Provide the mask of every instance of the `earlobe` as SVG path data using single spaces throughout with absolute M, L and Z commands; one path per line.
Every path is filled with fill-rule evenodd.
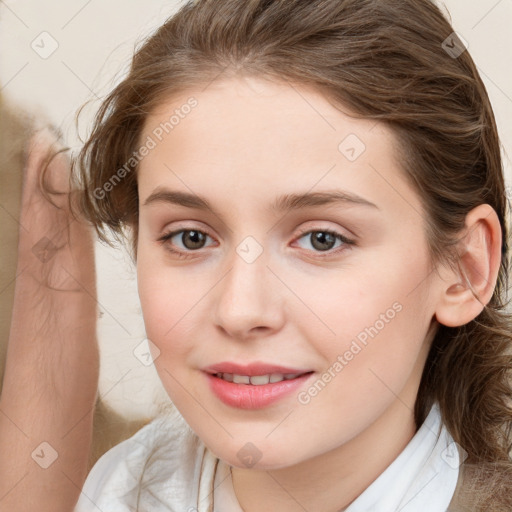
M 444 281 L 435 315 L 438 322 L 449 327 L 456 327 L 466 324 L 478 316 L 492 297 L 496 284 L 501 261 L 501 247 L 502 243 L 501 226 L 495 210 L 489 204 L 481 204 L 467 214 L 464 232 L 459 243 L 458 250 L 459 254 L 458 269 L 450 271 L 448 279 Z

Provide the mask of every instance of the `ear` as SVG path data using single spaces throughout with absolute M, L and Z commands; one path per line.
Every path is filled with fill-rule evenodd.
M 435 316 L 438 322 L 449 327 L 456 327 L 466 324 L 478 316 L 492 297 L 496 284 L 501 261 L 502 234 L 499 219 L 494 209 L 489 204 L 482 204 L 467 213 L 464 232 L 458 246 L 459 262 L 457 270 L 452 269 L 446 272 L 447 277 L 442 281 L 441 296 L 436 309 Z

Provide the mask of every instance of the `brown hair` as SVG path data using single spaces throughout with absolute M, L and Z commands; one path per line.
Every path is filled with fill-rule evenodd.
M 506 309 L 509 257 L 508 216 L 499 139 L 490 100 L 473 61 L 441 11 L 429 0 L 203 0 L 187 3 L 136 50 L 129 75 L 106 97 L 97 114 L 91 136 L 76 160 L 75 177 L 84 189 L 80 205 L 103 241 L 108 243 L 107 226 L 117 240 L 129 237 L 124 229 L 131 229 L 132 256 L 136 260 L 138 215 L 137 162 L 132 161 L 147 114 L 165 99 L 222 76 L 253 75 L 315 87 L 338 108 L 347 108 L 361 117 L 385 122 L 397 136 L 404 172 L 417 191 L 427 215 L 426 230 L 433 261 L 457 264 L 456 245 L 468 212 L 479 204 L 488 203 L 497 213 L 503 230 L 502 258 L 497 285 L 491 299 L 477 319 L 457 328 L 439 326 L 425 367 L 414 411 L 417 426 L 423 422 L 434 401 L 439 402 L 443 419 L 455 441 L 469 453 L 464 466 L 465 483 L 459 499 L 460 510 L 512 510 L 511 409 L 511 321 Z M 121 167 L 130 171 L 100 200 L 96 193 Z

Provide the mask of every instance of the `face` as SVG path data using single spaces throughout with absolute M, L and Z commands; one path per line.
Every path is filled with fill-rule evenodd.
M 338 448 L 363 433 L 399 399 L 412 408 L 427 351 L 427 337 L 435 310 L 434 277 L 425 234 L 425 222 L 419 197 L 407 183 L 397 161 L 393 134 L 382 124 L 355 118 L 337 109 L 313 89 L 248 78 L 212 82 L 205 90 L 193 89 L 164 103 L 148 118 L 140 141 L 154 141 L 138 169 L 139 210 L 138 287 L 147 334 L 152 344 L 156 369 L 171 399 L 192 428 L 215 454 L 234 466 L 244 466 L 244 454 L 254 457 L 254 468 L 278 468 L 300 462 Z M 175 115 L 173 126 L 162 133 L 162 124 Z

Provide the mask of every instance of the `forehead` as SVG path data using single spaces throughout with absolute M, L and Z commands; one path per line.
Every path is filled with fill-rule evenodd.
M 377 195 L 387 192 L 389 196 L 413 193 L 403 178 L 397 158 L 396 139 L 392 131 L 385 125 L 371 120 L 358 118 L 347 110 L 334 107 L 322 94 L 314 89 L 289 83 L 279 83 L 246 77 L 213 82 L 205 88 L 190 89 L 161 103 L 148 117 L 140 140 L 154 139 L 156 145 L 140 163 L 138 179 L 141 200 L 149 195 L 155 187 L 163 183 L 188 192 L 201 190 L 201 195 L 229 194 L 235 191 L 259 197 L 270 196 L 276 187 L 285 192 L 315 188 L 343 187 L 374 202 Z
M 185 107 L 189 98 L 193 97 L 197 104 L 186 117 L 190 117 L 199 124 L 208 123 L 203 129 L 220 128 L 214 132 L 217 137 L 231 128 L 240 128 L 239 136 L 250 135 L 255 143 L 265 140 L 268 145 L 272 141 L 263 137 L 254 137 L 255 133 L 262 129 L 279 126 L 286 140 L 291 141 L 290 135 L 304 135 L 304 129 L 311 137 L 325 136 L 336 141 L 343 132 L 350 116 L 350 128 L 363 132 L 375 126 L 374 120 L 357 119 L 357 115 L 342 107 L 334 107 L 321 92 L 312 87 L 288 82 L 278 82 L 250 77 L 238 77 L 224 80 L 216 80 L 204 87 L 191 89 L 163 101 L 149 116 L 144 128 L 148 131 L 169 119 L 171 113 Z M 381 132 L 385 132 L 389 138 L 393 135 L 381 126 Z M 179 132 L 177 123 L 172 131 Z M 185 119 L 180 116 L 179 125 Z
M 230 143 L 235 135 L 237 142 L 247 142 L 246 149 L 264 147 L 268 150 L 275 149 L 282 153 L 286 150 L 300 154 L 306 152 L 323 152 L 328 148 L 338 150 L 338 144 L 349 134 L 364 138 L 376 148 L 378 139 L 388 143 L 393 137 L 392 132 L 383 125 L 372 120 L 361 119 L 344 107 L 335 107 L 318 91 L 314 88 L 288 82 L 278 82 L 251 77 L 238 77 L 230 79 L 216 80 L 202 88 L 191 89 L 164 101 L 148 116 L 143 131 L 148 134 L 163 127 L 165 132 L 163 136 L 172 134 L 176 144 L 181 143 L 180 134 L 185 138 L 189 134 L 187 128 L 193 129 L 198 136 L 203 136 L 201 143 L 215 142 L 220 145 L 225 142 L 230 150 L 236 150 Z M 277 131 L 280 135 L 278 141 L 268 136 Z M 192 108 L 188 107 L 191 97 L 196 105 Z

